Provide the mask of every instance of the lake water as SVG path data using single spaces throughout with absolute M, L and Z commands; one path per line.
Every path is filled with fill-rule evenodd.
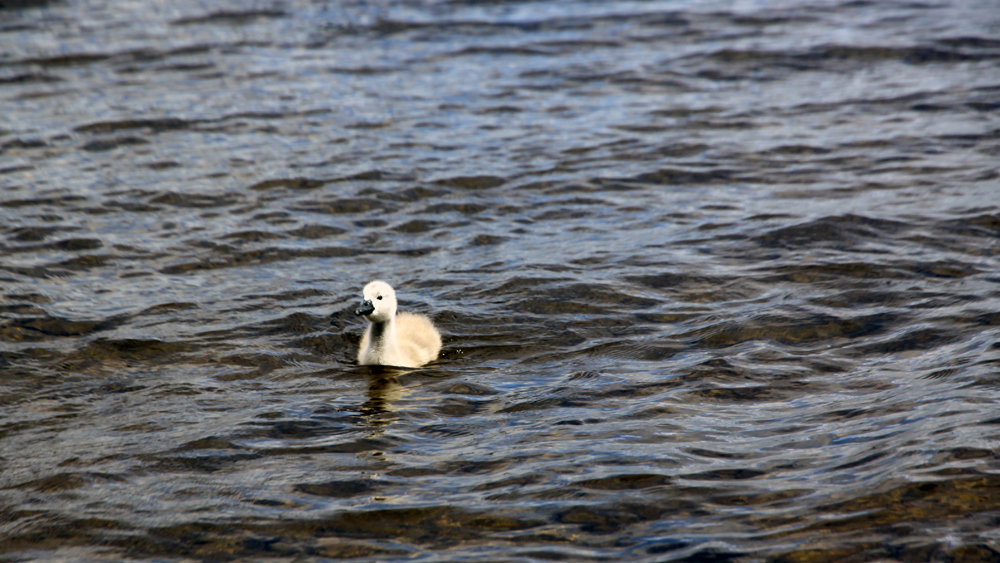
M 7 561 L 535 561 L 725 562 L 1000 561 L 1000 11 L 994 1 L 877 2 L 812 0 L 591 2 L 575 0 L 175 1 L 0 1 L 0 559 Z M 356 347 L 366 323 L 352 314 L 366 282 L 377 277 L 395 285 L 402 308 L 431 315 L 445 337 L 441 359 L 418 371 L 356 366 Z

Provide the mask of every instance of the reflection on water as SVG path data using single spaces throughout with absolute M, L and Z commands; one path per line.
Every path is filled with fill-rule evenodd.
M 375 428 L 392 424 L 392 415 L 397 409 L 396 404 L 408 394 L 407 388 L 401 385 L 395 376 L 388 375 L 374 375 L 369 379 L 368 394 L 369 399 L 360 406 L 360 411 L 370 422 Z
M 0 557 L 12 560 L 303 560 L 952 561 L 1000 561 L 998 428 L 1000 156 L 1000 15 L 989 2 L 901 3 L 831 2 L 407 2 L 160 3 L 95 5 L 66 2 L 0 2 L 0 432 Z M 376 369 L 354 363 L 364 324 L 350 313 L 362 284 L 377 277 L 394 283 L 406 308 L 430 315 L 445 337 L 441 359 L 419 370 Z

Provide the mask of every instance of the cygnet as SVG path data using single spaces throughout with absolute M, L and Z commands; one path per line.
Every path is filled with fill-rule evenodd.
M 377 280 L 369 283 L 363 288 L 363 301 L 354 314 L 366 317 L 370 324 L 361 341 L 358 356 L 359 365 L 380 365 L 415 368 L 423 365 L 437 358 L 441 348 L 441 335 L 426 316 L 410 313 L 396 313 L 397 303 L 394 289 L 384 281 Z

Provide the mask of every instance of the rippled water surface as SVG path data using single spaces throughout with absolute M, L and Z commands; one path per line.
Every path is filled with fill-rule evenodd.
M 994 1 L 490 1 L 30 1 L 0 2 L 0 559 L 8 561 L 203 560 L 847 562 L 851 561 L 1000 561 L 1000 13 Z M 445 335 L 443 356 L 422 370 L 357 367 L 354 357 L 364 322 L 351 315 L 364 283 L 379 277 L 396 285 L 402 308 L 429 314 Z

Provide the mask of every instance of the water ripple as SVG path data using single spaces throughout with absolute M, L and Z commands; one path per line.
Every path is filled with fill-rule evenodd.
M 0 2 L 0 246 L 0 556 L 20 560 L 120 559 L 438 561 L 997 561 L 997 364 L 1000 359 L 1000 211 L 996 201 L 1000 43 L 989 3 L 644 3 L 409 1 L 233 5 L 216 2 L 146 3 L 140 19 L 128 5 L 69 2 Z M 397 286 L 402 308 L 430 315 L 445 336 L 441 359 L 416 371 L 355 365 L 363 322 L 351 314 L 363 283 L 376 277 Z

